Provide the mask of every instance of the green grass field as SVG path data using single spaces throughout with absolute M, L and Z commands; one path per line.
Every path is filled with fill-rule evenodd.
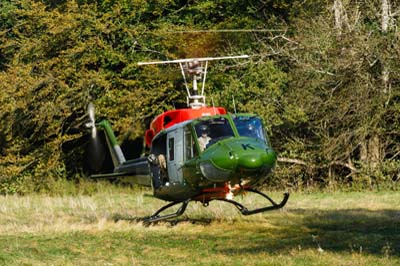
M 298 193 L 292 194 L 286 207 L 282 210 L 245 217 L 241 216 L 235 208 L 227 203 L 211 202 L 209 207 L 205 208 L 199 203 L 192 203 L 183 217 L 179 218 L 176 224 L 165 222 L 147 227 L 133 218 L 151 214 L 165 203 L 153 198 L 150 191 L 109 188 L 90 196 L 63 196 L 53 197 L 41 195 L 0 197 L 0 265 L 286 265 L 400 265 L 400 192 Z M 247 196 L 239 200 L 248 204 L 263 205 L 257 197 Z M 281 193 L 271 193 L 277 200 L 281 197 Z

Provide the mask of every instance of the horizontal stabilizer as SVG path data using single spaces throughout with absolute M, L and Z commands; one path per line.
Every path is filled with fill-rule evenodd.
M 136 159 L 127 161 L 120 165 L 115 168 L 113 173 L 101 174 L 92 175 L 91 178 L 98 179 L 115 179 L 120 181 L 126 183 L 136 184 L 144 186 L 151 186 L 151 179 L 148 166 L 147 158 L 144 157 Z

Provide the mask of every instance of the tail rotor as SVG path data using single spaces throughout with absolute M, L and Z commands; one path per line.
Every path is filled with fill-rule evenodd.
M 87 115 L 88 113 L 89 120 L 86 124 L 87 128 L 91 129 L 91 135 L 88 144 L 87 157 L 88 163 L 91 169 L 96 172 L 100 172 L 102 170 L 103 166 L 106 156 L 106 151 L 104 143 L 104 138 L 97 131 L 95 115 L 95 107 L 93 103 L 89 103 L 87 110 Z
M 87 110 L 89 118 L 89 122 L 85 125 L 89 128 L 91 128 L 91 133 L 92 139 L 95 139 L 97 136 L 97 130 L 95 122 L 95 108 L 93 103 L 89 103 Z

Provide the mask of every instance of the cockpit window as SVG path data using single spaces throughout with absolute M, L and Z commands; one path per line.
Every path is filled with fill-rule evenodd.
M 219 140 L 224 138 L 233 137 L 234 133 L 230 124 L 227 118 L 223 117 L 219 117 L 210 119 L 201 121 L 195 125 L 195 129 L 200 147 L 201 152 L 202 151 L 207 148 L 212 144 Z
M 233 120 L 240 136 L 246 136 L 248 137 L 262 139 L 260 140 L 266 141 L 266 139 L 262 123 L 260 118 L 252 116 L 233 116 Z

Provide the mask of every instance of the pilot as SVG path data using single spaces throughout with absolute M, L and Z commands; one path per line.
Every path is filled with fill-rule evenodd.
M 198 139 L 198 142 L 200 147 L 200 151 L 204 151 L 207 145 L 210 141 L 211 139 L 208 135 L 208 129 L 207 125 L 203 125 L 200 127 L 200 131 L 201 135 Z
M 247 134 L 246 134 L 247 136 L 256 138 L 257 137 L 257 133 L 256 133 L 254 125 L 251 123 L 250 122 L 247 126 Z

